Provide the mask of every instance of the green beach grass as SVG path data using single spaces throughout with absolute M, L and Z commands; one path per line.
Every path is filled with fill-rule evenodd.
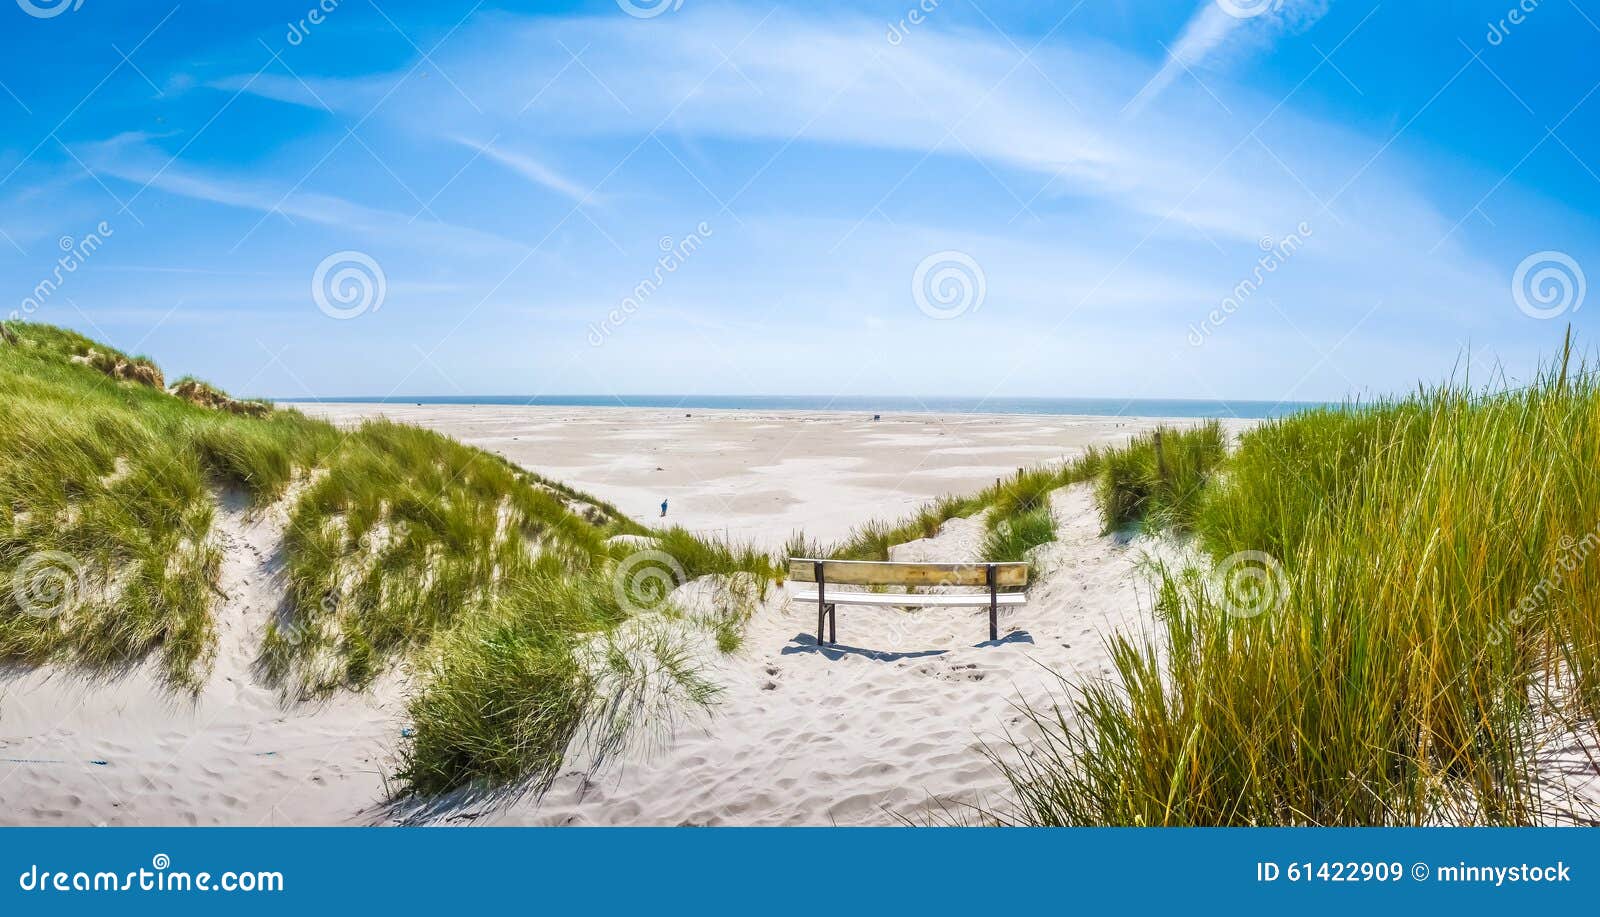
M 1021 561 L 1031 549 L 1056 539 L 1055 522 L 1049 507 L 1050 493 L 1074 483 L 1093 482 L 1107 532 L 1146 518 L 1154 524 L 1187 527 L 1196 511 L 1201 490 L 1226 453 L 1226 438 L 1220 423 L 1211 421 L 1192 427 L 1162 426 L 1121 446 L 1106 448 L 1091 447 L 1070 462 L 1019 469 L 1017 473 L 971 495 L 948 495 L 929 502 L 916 513 L 899 523 L 870 523 L 858 529 L 841 544 L 829 548 L 810 542 L 799 533 L 790 541 L 789 556 L 826 556 L 856 560 L 888 560 L 890 546 L 937 535 L 942 525 L 952 518 L 984 514 L 986 537 L 980 552 L 984 560 Z
M 95 673 L 124 669 L 153 656 L 174 692 L 195 692 L 204 685 L 215 643 L 213 611 L 222 552 L 212 533 L 222 493 L 239 488 L 257 511 L 287 499 L 286 609 L 267 625 L 257 663 L 290 699 L 364 687 L 401 659 L 423 674 L 408 707 L 416 728 L 402 751 L 402 789 L 427 794 L 466 785 L 548 781 L 579 730 L 598 727 L 603 747 L 648 724 L 640 714 L 645 681 L 664 683 L 690 704 L 711 696 L 681 647 L 641 626 L 619 636 L 636 617 L 675 613 L 664 600 L 673 585 L 705 574 L 744 575 L 759 593 L 779 572 L 766 554 L 673 529 L 648 539 L 647 530 L 601 501 L 430 431 L 378 420 L 344 431 L 291 410 L 236 399 L 188 376 L 167 390 L 159 367 L 70 332 L 39 324 L 11 323 L 0 348 L 0 583 L 0 659 L 27 665 L 64 664 Z M 748 614 L 748 601 L 706 623 L 718 647 L 735 650 Z M 644 558 L 644 592 L 618 587 L 622 574 L 638 575 Z
M 1108 637 L 1116 674 L 1112 680 L 1067 686 L 1068 700 L 1058 708 L 1031 712 L 1046 739 L 1000 761 L 1021 805 L 1003 821 L 1041 825 L 1519 825 L 1591 819 L 1557 789 L 1542 788 L 1538 741 L 1573 727 L 1592 738 L 1600 697 L 1600 572 L 1592 554 L 1600 545 L 1600 388 L 1566 356 L 1525 390 L 1480 392 L 1449 385 L 1370 405 L 1312 411 L 1265 423 L 1248 433 L 1195 500 L 1185 496 L 1161 523 L 1189 525 L 1223 576 L 1168 569 L 1161 576 L 1154 633 Z M 1101 492 L 1109 516 L 1123 518 L 1126 504 Z
M 1371 404 L 1319 409 L 1261 423 L 1231 445 L 1218 422 L 1156 431 L 1062 464 L 1029 468 L 973 495 L 939 498 L 900 523 L 867 525 L 835 547 L 793 538 L 790 555 L 884 560 L 892 545 L 933 536 L 949 518 L 983 516 L 985 560 L 1021 560 L 1056 537 L 1050 494 L 1069 483 L 1092 486 L 1104 531 L 1177 531 L 1203 554 L 1206 568 L 1159 569 L 1150 631 L 1107 635 L 1114 677 L 1067 684 L 1061 705 L 1028 711 L 1042 738 L 995 755 L 1018 804 L 993 819 L 1027 825 L 1519 825 L 1590 819 L 1546 784 L 1541 741 L 1600 721 L 1600 384 L 1568 352 L 1530 387 L 1486 392 L 1446 385 Z M 665 599 L 676 584 L 710 575 L 726 595 L 692 620 L 721 652 L 737 652 L 751 611 L 783 573 L 780 557 L 673 528 L 651 532 L 605 503 L 439 434 L 381 420 L 346 430 L 183 378 L 168 389 L 157 366 L 59 328 L 14 323 L 0 344 L 0 659 L 27 666 L 57 664 L 100 675 L 151 660 L 177 695 L 201 690 L 214 652 L 221 547 L 213 536 L 223 495 L 237 493 L 257 512 L 283 511 L 286 606 L 265 628 L 259 669 L 292 700 L 363 689 L 402 662 L 409 663 L 411 736 L 400 746 L 399 791 L 430 795 L 470 786 L 548 786 L 576 742 L 600 760 L 663 721 L 666 705 L 706 705 L 717 695 L 682 638 L 686 614 Z
M 62 659 L 92 670 L 115 670 L 153 653 L 174 687 L 195 688 L 200 683 L 212 644 L 211 602 L 221 555 L 208 538 L 215 510 L 214 486 L 239 486 L 259 505 L 282 495 L 297 468 L 312 464 L 337 439 L 332 429 L 288 411 L 260 420 L 206 410 L 164 394 L 147 372 L 137 377 L 117 368 L 134 365 L 134 359 L 72 333 L 40 325 L 14 326 L 15 343 L 0 344 L 0 437 L 5 457 L 0 467 L 0 581 L 19 586 L 0 591 L 0 657 L 32 664 Z M 59 614 L 63 594 L 71 600 L 68 614 Z

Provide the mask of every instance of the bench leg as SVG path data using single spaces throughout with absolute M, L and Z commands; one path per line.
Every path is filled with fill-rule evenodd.
M 817 642 L 819 646 L 824 644 L 824 628 L 828 606 L 819 603 L 818 610 L 817 637 Z
M 996 565 L 991 563 L 986 566 L 986 578 L 989 596 L 989 638 L 991 642 L 997 642 L 998 638 L 997 619 L 998 591 L 998 583 Z
M 830 604 L 828 607 L 829 631 L 829 642 L 833 644 L 837 644 L 836 627 L 836 605 Z

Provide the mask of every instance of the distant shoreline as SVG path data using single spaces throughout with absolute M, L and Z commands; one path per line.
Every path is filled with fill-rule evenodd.
M 1212 418 L 1265 419 L 1331 404 L 1324 402 L 1281 402 L 1238 400 L 1074 398 L 1009 398 L 873 396 L 766 396 L 654 395 L 464 396 L 427 396 L 294 398 L 275 401 L 284 404 L 362 404 L 661 409 L 803 411 L 840 413 L 1086 416 L 1141 418 Z

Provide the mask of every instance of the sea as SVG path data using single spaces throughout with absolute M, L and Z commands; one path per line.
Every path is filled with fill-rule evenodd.
M 1332 406 L 1326 403 L 1289 401 L 1110 398 L 846 396 L 660 395 L 592 395 L 488 396 L 450 395 L 436 396 L 288 398 L 285 402 L 447 405 L 513 405 L 567 407 L 608 407 L 727 410 L 781 410 L 886 414 L 994 414 L 1263 419 L 1282 416 L 1313 408 Z

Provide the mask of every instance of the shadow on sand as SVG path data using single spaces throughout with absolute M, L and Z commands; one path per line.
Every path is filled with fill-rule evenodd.
M 781 656 L 802 653 L 819 654 L 830 660 L 837 660 L 849 655 L 858 656 L 881 662 L 892 662 L 936 656 L 949 652 L 948 648 L 900 652 L 868 649 L 844 644 L 819 644 L 814 634 L 799 633 L 780 652 Z M 1010 633 L 999 639 L 975 644 L 974 648 L 996 647 L 1009 644 L 1033 644 L 1034 640 L 1028 632 L 1019 630 Z
M 365 810 L 363 816 L 379 824 L 386 823 L 398 826 L 414 826 L 434 824 L 464 824 L 500 812 L 528 797 L 538 799 L 546 789 L 526 780 L 512 785 L 493 788 L 470 786 L 436 796 L 426 797 L 397 794 Z

